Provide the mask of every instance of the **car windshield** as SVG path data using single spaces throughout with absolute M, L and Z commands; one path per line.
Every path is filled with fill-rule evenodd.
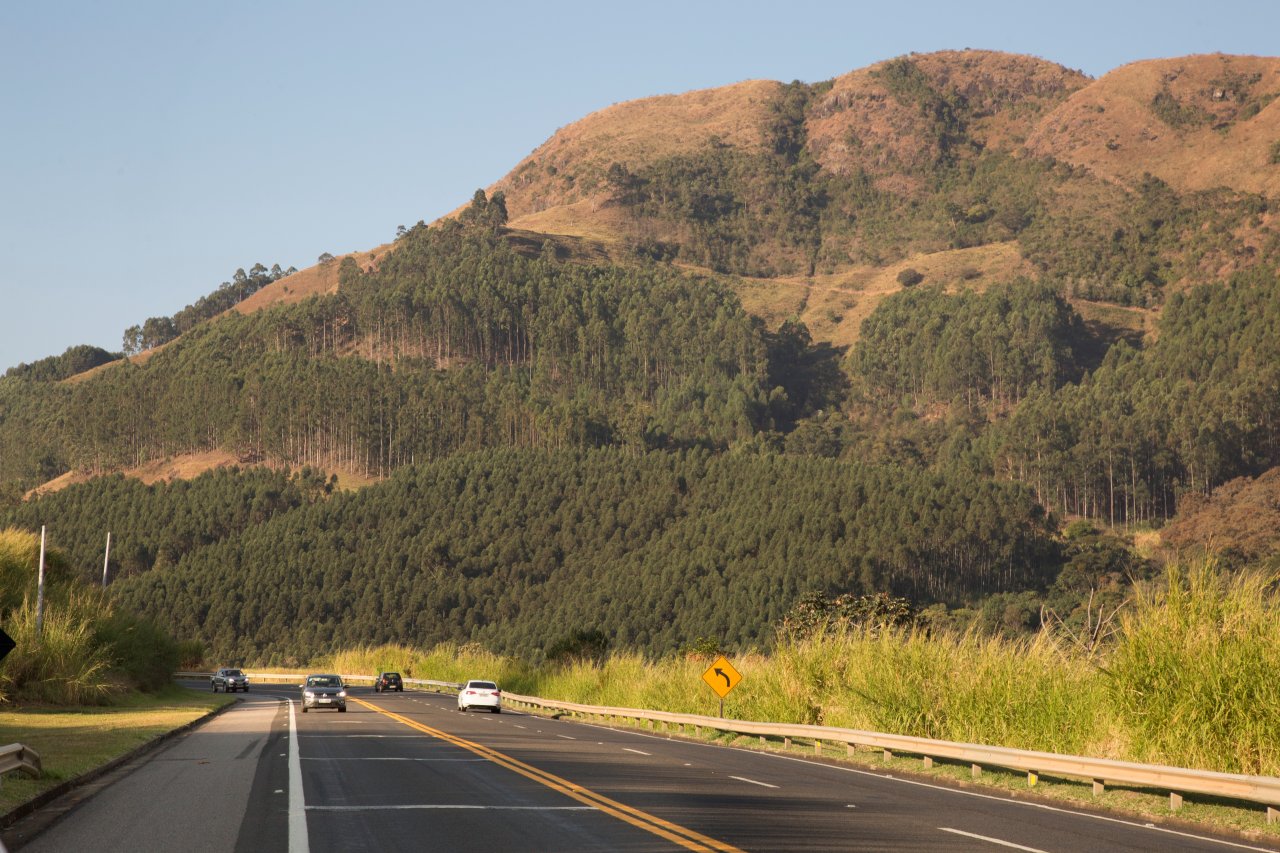
M 497 687 L 496 683 L 487 681 L 471 681 L 468 686 L 474 689 L 479 689 L 496 690 Z
M 228 670 L 224 673 L 229 676 L 239 676 L 242 674 L 240 670 L 236 669 L 231 669 L 233 670 Z
M 308 678 L 307 685 L 313 687 L 332 687 L 339 686 L 338 679 L 335 677 L 320 676 L 322 677 L 312 677 Z

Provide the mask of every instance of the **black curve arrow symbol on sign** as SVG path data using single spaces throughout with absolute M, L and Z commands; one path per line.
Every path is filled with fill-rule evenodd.
M 714 671 L 715 674 L 720 676 L 725 679 L 726 685 L 726 689 L 730 688 L 732 685 L 730 677 L 720 668 L 715 668 Z

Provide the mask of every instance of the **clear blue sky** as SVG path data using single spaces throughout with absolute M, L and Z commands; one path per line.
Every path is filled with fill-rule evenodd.
M 320 255 L 373 247 L 392 238 L 397 225 L 436 218 L 500 177 L 559 128 L 614 102 L 758 79 L 821 81 L 905 53 L 972 47 L 1036 55 L 1097 77 L 1129 61 L 1210 52 L 1277 55 L 1280 3 L 1258 0 L 1131 2 L 915 2 L 889 3 L 722 0 L 449 4 L 396 2 L 65 2 L 7 3 L 0 30 L 0 371 L 87 343 L 118 351 L 124 329 L 151 316 L 170 315 L 256 262 L 307 267 Z

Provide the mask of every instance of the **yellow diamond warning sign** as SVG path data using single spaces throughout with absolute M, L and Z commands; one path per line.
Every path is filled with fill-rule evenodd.
M 724 656 L 720 656 L 702 675 L 703 680 L 723 699 L 740 682 L 742 677 Z

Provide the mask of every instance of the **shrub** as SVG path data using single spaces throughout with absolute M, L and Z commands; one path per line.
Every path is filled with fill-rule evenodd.
M 168 685 L 181 657 L 178 644 L 150 621 L 130 613 L 116 611 L 99 622 L 95 631 L 95 641 L 102 649 L 113 668 L 141 690 L 149 692 L 157 691 Z
M 918 284 L 924 280 L 924 275 L 915 269 L 909 267 L 900 271 L 896 278 L 898 283 L 904 287 L 912 287 Z

